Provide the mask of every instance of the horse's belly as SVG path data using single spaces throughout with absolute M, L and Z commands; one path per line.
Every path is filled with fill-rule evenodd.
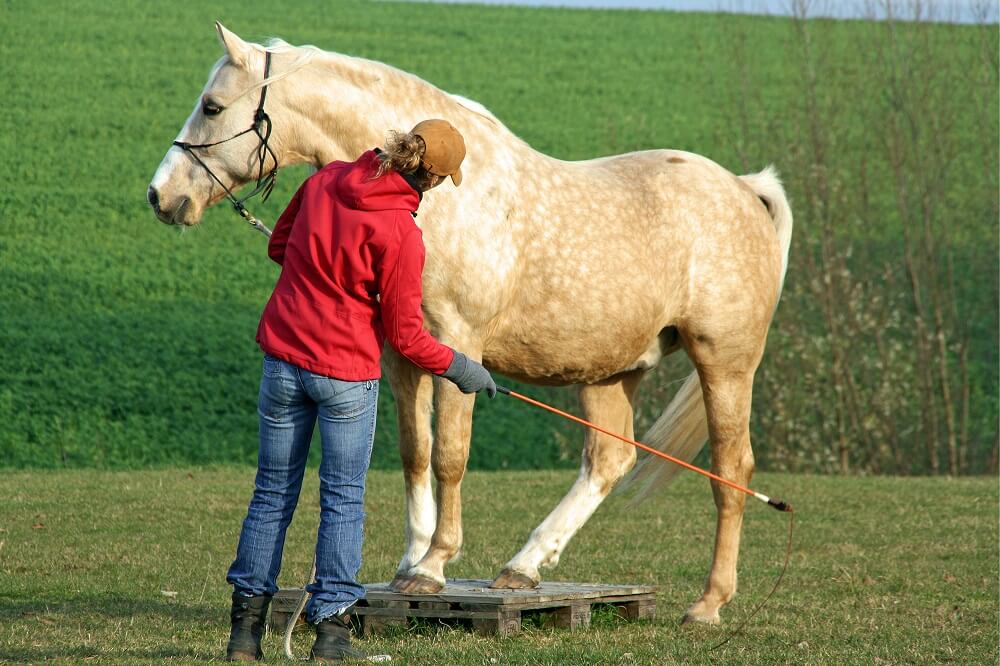
M 519 324 L 499 325 L 489 337 L 484 350 L 484 362 L 493 370 L 511 377 L 536 383 L 558 385 L 595 382 L 635 366 L 637 362 L 655 363 L 658 358 L 658 336 L 664 325 L 660 318 L 648 313 L 627 317 L 612 308 L 607 317 L 581 311 L 561 317 L 555 313 L 536 319 L 512 318 L 508 320 Z

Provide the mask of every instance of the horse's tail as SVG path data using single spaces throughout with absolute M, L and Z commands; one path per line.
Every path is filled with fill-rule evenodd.
M 692 372 L 659 418 L 640 441 L 658 450 L 690 463 L 703 447 L 708 438 L 707 420 L 698 372 Z M 793 225 L 792 213 L 780 180 L 772 165 L 757 173 L 738 177 L 765 202 L 774 223 L 782 254 L 781 281 L 779 285 L 779 296 L 786 272 Z M 678 465 L 667 463 L 651 455 L 642 458 L 618 487 L 619 491 L 637 488 L 635 499 L 640 499 L 651 492 L 668 484 L 682 468 Z
M 657 420 L 640 441 L 649 446 L 686 462 L 691 462 L 703 447 L 708 438 L 707 420 L 698 373 L 693 371 L 684 381 L 677 393 Z M 618 487 L 619 492 L 637 487 L 636 499 L 640 499 L 656 489 L 669 483 L 682 468 L 652 455 L 647 455 L 640 460 Z
M 774 223 L 782 253 L 782 262 L 781 281 L 779 285 L 779 297 L 786 273 L 793 226 L 793 216 L 781 182 L 772 164 L 759 173 L 739 176 L 740 180 L 749 186 L 766 205 Z

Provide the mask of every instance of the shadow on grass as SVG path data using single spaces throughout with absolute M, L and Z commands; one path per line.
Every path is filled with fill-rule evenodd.
M 144 659 L 185 658 L 199 660 L 212 660 L 222 655 L 176 644 L 178 626 L 217 628 L 220 636 L 228 631 L 227 607 L 223 604 L 184 604 L 163 600 L 137 599 L 117 594 L 103 595 L 82 595 L 54 601 L 16 600 L 9 597 L 0 597 L 0 626 L 21 625 L 24 638 L 31 646 L 0 646 L 0 661 L 35 663 L 45 660 L 110 658 L 119 659 Z M 151 648 L 132 644 L 127 640 L 115 638 L 122 620 L 145 622 L 154 629 L 144 637 L 143 642 L 156 641 L 156 628 L 162 631 L 162 645 Z M 96 645 L 68 645 L 64 636 L 54 641 L 49 638 L 60 625 L 80 627 L 89 635 L 96 637 L 106 634 Z
M 77 659 L 87 660 L 104 659 L 128 660 L 135 659 L 190 659 L 200 661 L 220 660 L 223 655 L 189 648 L 168 647 L 154 649 L 125 649 L 111 653 L 97 649 L 84 647 L 40 648 L 36 649 L 18 648 L 0 651 L 0 660 L 6 662 L 34 664 L 43 661 Z
M 34 618 L 43 624 L 55 621 L 61 616 L 78 620 L 82 617 L 107 618 L 111 619 L 146 617 L 152 619 L 167 618 L 185 623 L 197 622 L 212 624 L 229 621 L 226 613 L 229 607 L 222 604 L 184 604 L 167 600 L 138 599 L 118 594 L 102 595 L 82 595 L 58 600 L 26 601 L 0 596 L 0 623 L 7 624 L 18 619 L 27 620 Z

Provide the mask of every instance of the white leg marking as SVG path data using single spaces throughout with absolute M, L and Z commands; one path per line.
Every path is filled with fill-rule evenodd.
M 411 568 L 424 557 L 429 548 L 436 524 L 436 507 L 428 469 L 420 480 L 412 483 L 407 492 L 407 511 L 406 534 L 407 547 L 397 571 L 404 574 L 410 572 Z
M 557 564 L 561 553 L 570 539 L 590 517 L 607 495 L 600 490 L 600 486 L 583 469 L 571 489 L 556 507 L 532 533 L 527 543 L 507 564 L 507 568 L 526 575 L 536 580 L 540 578 L 537 570 L 541 567 L 551 567 Z

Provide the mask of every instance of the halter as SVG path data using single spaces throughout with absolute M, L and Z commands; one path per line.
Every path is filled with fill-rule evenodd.
M 262 86 L 258 105 L 255 112 L 253 123 L 250 127 L 227 139 L 211 143 L 195 144 L 175 140 L 172 145 L 180 148 L 192 156 L 197 163 L 202 166 L 212 179 L 222 187 L 236 212 L 250 224 L 268 236 L 272 233 L 246 209 L 244 202 L 261 193 L 261 201 L 267 201 L 275 183 L 278 167 L 278 158 L 268 143 L 272 130 L 272 121 L 264 109 L 268 85 Z M 199 156 L 195 149 L 205 149 L 225 143 L 251 132 L 255 133 L 260 141 L 256 151 L 258 162 L 258 175 L 256 185 L 252 191 L 242 198 L 237 198 L 231 189 L 224 184 Z M 271 61 L 271 51 L 265 51 L 264 81 L 269 77 Z M 272 159 L 274 166 L 267 174 L 263 173 L 267 155 Z

